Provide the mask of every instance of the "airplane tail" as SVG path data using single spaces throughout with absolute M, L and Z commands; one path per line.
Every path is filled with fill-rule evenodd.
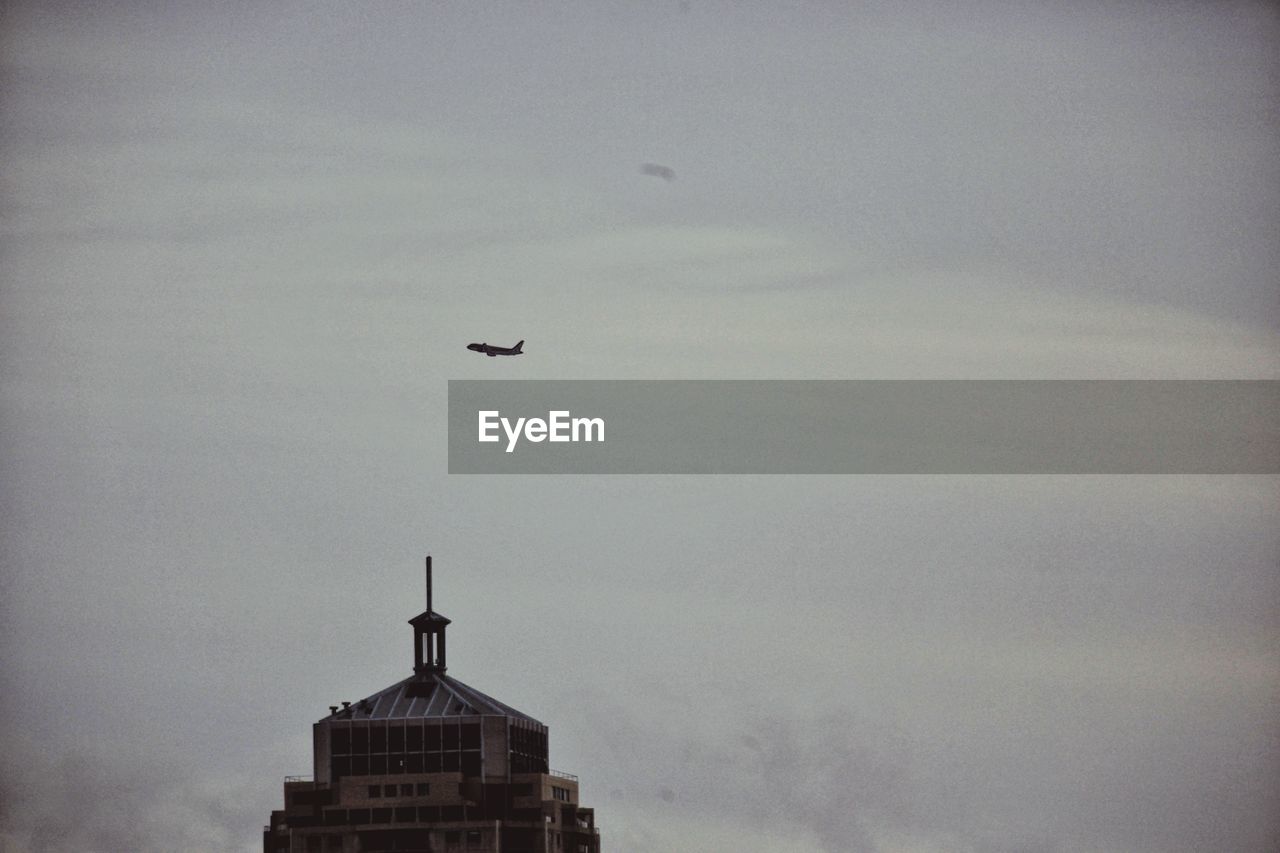
M 521 353 L 524 340 L 520 340 L 513 348 L 513 353 Z

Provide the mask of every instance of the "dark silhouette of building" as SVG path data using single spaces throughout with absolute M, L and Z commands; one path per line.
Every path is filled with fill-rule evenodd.
M 489 851 L 499 853 L 600 853 L 599 838 L 592 809 L 579 806 L 577 777 L 548 769 L 548 728 L 540 722 L 446 675 L 445 630 L 451 621 L 431 609 L 431 558 L 427 558 L 427 610 L 409 621 L 414 630 L 414 675 L 354 704 L 345 701 L 313 726 L 313 777 L 285 777 L 283 810 L 273 811 L 263 834 L 264 853 L 382 853 L 440 853 Z

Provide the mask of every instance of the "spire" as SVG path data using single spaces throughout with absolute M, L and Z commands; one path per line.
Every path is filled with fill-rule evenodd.
M 450 620 L 432 610 L 432 558 L 428 555 L 425 559 L 427 610 L 408 621 L 414 628 L 414 672 L 418 675 L 424 675 L 431 672 L 442 673 L 446 671 L 446 655 L 445 632 Z

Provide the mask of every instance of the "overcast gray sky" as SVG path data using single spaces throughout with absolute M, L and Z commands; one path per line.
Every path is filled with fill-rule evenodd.
M 645 3 L 8 3 L 3 7 L 0 334 L 4 800 L 2 847 L 20 852 L 254 850 L 285 774 L 310 773 L 310 726 L 334 701 L 359 699 L 408 674 L 424 553 L 436 555 L 437 608 L 451 617 L 450 674 L 550 724 L 552 766 L 580 775 L 609 851 L 1006 851 L 1142 853 L 1274 849 L 1280 838 L 1277 477 L 450 477 L 445 470 L 445 381 L 472 378 L 1279 378 L 1280 19 L 1272 3 L 925 3 L 673 2 Z M 525 357 L 487 360 L 462 348 L 473 339 L 508 345 L 524 338 Z M 674 182 L 641 173 L 644 162 L 670 166 Z

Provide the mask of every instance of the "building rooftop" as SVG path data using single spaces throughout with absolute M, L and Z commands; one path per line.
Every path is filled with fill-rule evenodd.
M 446 670 L 446 630 L 451 620 L 432 609 L 431 559 L 426 557 L 426 610 L 408 621 L 414 629 L 414 675 L 356 703 L 343 702 L 342 707 L 330 706 L 331 713 L 319 722 L 347 720 L 394 719 L 416 719 L 492 715 L 512 717 L 541 726 L 539 721 L 445 674 Z
M 539 721 L 441 672 L 427 672 L 412 676 L 347 707 L 341 708 L 323 718 L 321 722 L 348 719 L 355 721 L 382 719 L 414 719 L 485 715 L 499 715 L 517 718 L 539 725 Z

